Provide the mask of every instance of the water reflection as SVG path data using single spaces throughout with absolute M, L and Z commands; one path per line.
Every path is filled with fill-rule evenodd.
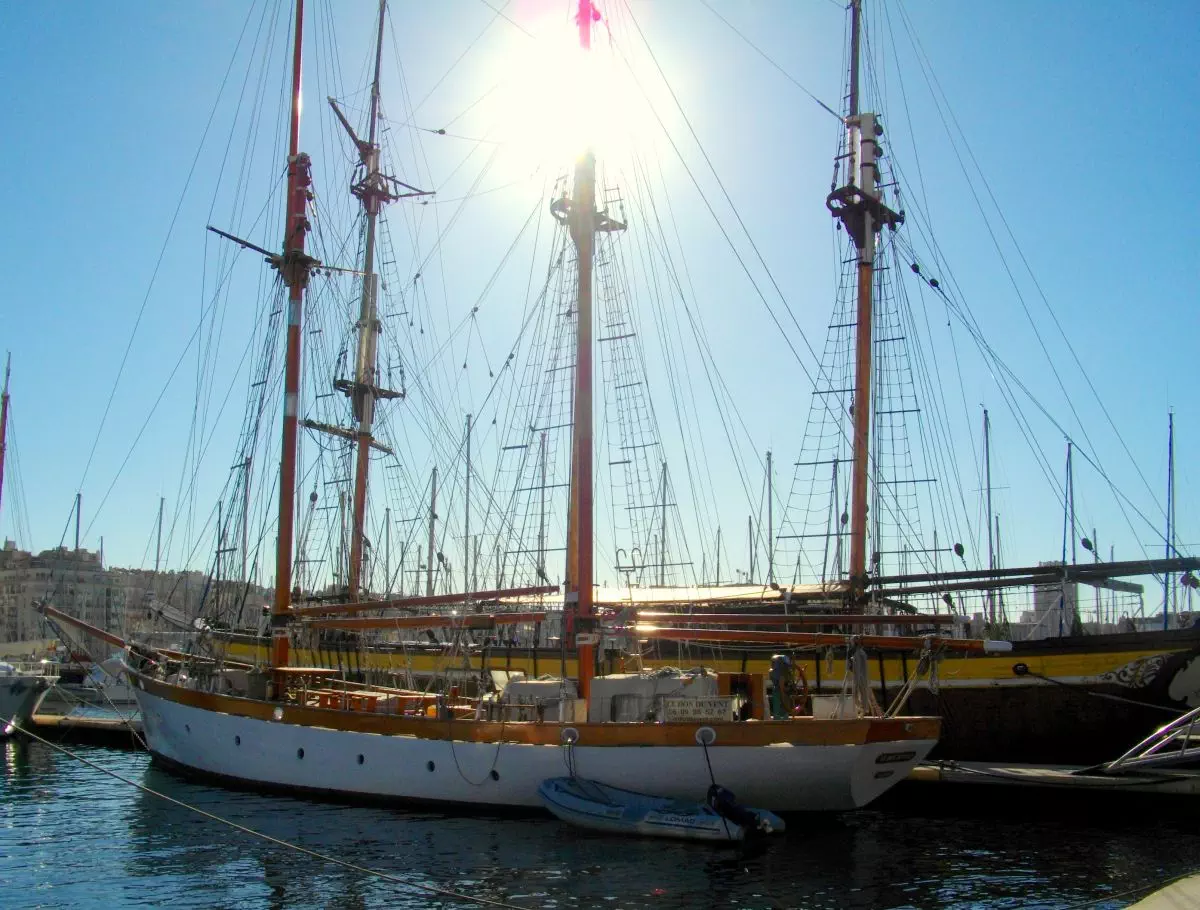
M 1059 907 L 1100 898 L 1184 871 L 1195 861 L 1200 839 L 1189 823 L 1101 810 L 1075 812 L 985 811 L 972 805 L 887 807 L 839 816 L 792 816 L 786 837 L 750 849 L 607 837 L 573 829 L 545 816 L 482 818 L 323 803 L 220 789 L 191 782 L 151 766 L 145 754 L 82 747 L 88 758 L 176 799 L 287 842 L 438 887 L 538 908 L 738 907 L 743 908 L 948 907 Z M 469 907 L 455 898 L 429 895 L 247 836 L 89 769 L 39 744 L 7 743 L 3 747 L 4 786 L 0 790 L 0 831 L 17 850 L 0 849 L 0 881 L 26 894 L 30 903 L 129 906 L 318 908 Z

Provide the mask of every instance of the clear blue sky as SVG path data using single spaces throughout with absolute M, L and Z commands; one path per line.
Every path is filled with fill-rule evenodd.
M 1194 123 L 1200 121 L 1200 9 L 1188 2 L 904 2 L 905 11 L 980 169 L 970 177 L 1068 392 L 1060 391 L 982 220 L 893 3 L 889 27 L 876 0 L 865 0 L 873 16 L 872 49 L 887 60 L 881 100 L 891 150 L 907 178 L 924 178 L 908 197 L 926 200 L 941 251 L 990 343 L 1071 434 L 1084 442 L 1071 401 L 1106 472 L 1136 507 L 1161 526 L 1168 408 L 1176 411 L 1178 541 L 1189 551 L 1200 550 L 1197 406 L 1196 208 Z M 192 347 L 126 466 L 121 462 L 195 329 L 214 255 L 203 225 L 231 217 L 234 201 L 229 177 L 216 189 L 223 156 L 240 159 L 246 136 L 230 137 L 235 95 L 252 56 L 234 52 L 248 6 L 239 2 L 8 3 L 0 7 L 0 57 L 7 98 L 0 155 L 0 243 L 7 262 L 0 317 L 0 348 L 12 350 L 15 441 L 29 534 L 16 526 L 14 475 L 5 482 L 0 533 L 36 549 L 57 545 L 81 480 L 87 547 L 104 546 L 112 564 L 143 565 L 160 494 L 174 510 L 195 392 L 196 356 Z M 631 7 L 701 142 L 804 330 L 819 350 L 829 316 L 836 265 L 825 201 L 838 124 L 698 2 L 634 2 Z M 418 125 L 478 139 L 507 116 L 484 92 L 519 69 L 532 41 L 492 8 L 537 34 L 566 21 L 564 0 L 396 2 L 386 52 L 384 93 L 400 112 L 397 51 Z M 759 453 L 771 447 L 787 465 L 798 450 L 810 391 L 666 141 L 648 139 L 674 197 L 685 258 L 719 363 Z M 1005 517 L 1008 563 L 1054 558 L 1061 546 L 1061 512 L 974 349 L 963 346 L 963 389 L 947 388 L 961 455 L 971 464 L 982 404 L 993 412 L 997 510 Z M 836 108 L 840 103 L 845 15 L 834 0 L 779 0 L 749 4 L 713 0 L 713 6 L 802 85 Z M 363 88 L 372 3 L 315 3 L 306 73 L 305 144 L 330 195 L 345 179 L 346 151 L 322 120 L 324 95 Z M 495 192 L 466 213 L 440 253 L 448 323 L 468 311 L 543 187 L 540 178 Z M 472 143 L 393 126 L 402 176 L 455 198 L 466 192 L 482 156 L 455 173 Z M 1102 478 L 1079 463 L 1075 480 L 1081 525 L 1097 528 L 1102 549 L 1132 559 L 1160 538 L 1135 517 L 1131 528 Z M 640 43 L 625 0 L 598 2 L 705 190 L 735 224 Z M 284 152 L 270 143 L 278 124 L 273 87 L 256 149 L 258 182 L 246 187 L 243 226 L 257 242 L 275 246 L 281 214 L 275 206 L 253 224 Z M 243 256 L 245 296 L 231 295 L 219 354 L 232 376 L 242 354 L 258 265 Z M 243 374 L 198 492 L 213 498 L 227 474 L 244 389 Z M 1056 329 L 990 201 L 992 194 L 1123 441 L 1117 439 Z M 1066 441 L 1044 418 L 1030 416 L 1038 443 L 1059 472 Z M 94 456 L 88 458 L 142 300 L 148 301 Z M 746 520 L 741 490 L 716 482 L 729 527 Z M 484 182 L 493 187 L 530 173 L 518 162 L 501 163 Z M 500 314 L 490 324 L 501 357 L 517 316 Z M 231 57 L 235 68 L 202 147 L 201 137 Z M 269 3 L 281 52 L 287 4 Z M 475 381 L 463 409 L 479 404 L 487 383 Z M 524 290 L 525 266 L 499 286 Z M 276 59 L 267 80 L 281 87 L 284 68 Z M 251 33 L 265 8 L 251 6 Z

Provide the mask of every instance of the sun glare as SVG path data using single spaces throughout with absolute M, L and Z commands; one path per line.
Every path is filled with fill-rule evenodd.
M 509 45 L 503 59 L 504 82 L 496 93 L 497 134 L 516 164 L 529 168 L 566 168 L 589 147 L 610 166 L 629 159 L 640 137 L 644 139 L 652 122 L 648 108 L 629 72 L 600 33 L 594 34 L 591 52 L 579 48 L 577 28 L 560 20 L 553 26 L 544 25 L 536 33 L 539 38 Z

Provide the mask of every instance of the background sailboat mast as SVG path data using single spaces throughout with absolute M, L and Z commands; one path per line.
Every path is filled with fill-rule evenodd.
M 288 664 L 288 615 L 290 611 L 297 437 L 297 418 L 300 379 L 301 319 L 304 292 L 313 261 L 305 254 L 305 241 L 308 228 L 306 208 L 311 180 L 309 157 L 299 152 L 303 23 L 303 0 L 296 1 L 290 133 L 289 138 L 287 202 L 283 254 L 280 264 L 281 275 L 289 290 L 288 319 L 286 342 L 285 388 L 281 466 L 275 598 L 272 609 L 272 665 L 278 667 Z
M 6 446 L 7 420 L 9 403 L 9 379 L 11 363 L 11 353 L 6 360 L 3 390 L 0 394 L 0 496 L 2 496 L 4 473 L 4 466 Z
M 595 156 L 590 146 L 580 155 L 575 164 L 573 193 L 569 221 L 570 232 L 577 251 L 577 329 L 570 506 L 568 526 L 566 607 L 578 621 L 593 616 L 593 557 L 592 294 L 595 227 Z M 591 50 L 591 22 L 600 16 L 590 0 L 579 0 L 577 15 L 580 45 L 584 53 Z M 581 643 L 577 649 L 580 698 L 588 698 L 594 659 L 594 645 Z M 584 80 L 579 87 L 578 104 L 590 104 L 587 84 Z M 590 623 L 574 623 L 569 626 L 585 633 L 591 633 Z
M 986 519 L 988 538 L 988 568 L 992 571 L 996 569 L 995 552 L 993 538 L 993 514 L 990 451 L 990 421 L 988 409 L 983 408 L 984 455 L 986 500 Z M 990 590 L 986 593 L 988 597 L 987 606 L 989 622 L 994 626 L 996 622 L 995 597 L 995 591 Z
M 358 192 L 366 214 L 363 290 L 360 311 L 359 336 L 354 395 L 355 411 L 358 419 L 356 464 L 348 587 L 350 600 L 357 599 L 360 584 L 368 475 L 373 422 L 376 356 L 379 325 L 377 313 L 378 276 L 374 273 L 375 232 L 378 212 L 390 195 L 380 178 L 379 165 L 379 148 L 376 143 L 380 88 L 381 53 L 387 0 L 380 0 L 379 16 L 367 142 L 358 142 L 360 155 L 367 172 Z
M 1174 545 L 1174 461 L 1173 410 L 1169 415 L 1167 496 L 1165 558 L 1169 560 L 1176 555 Z M 1169 619 L 1174 604 L 1173 575 L 1170 571 L 1164 573 L 1163 630 L 1169 629 Z

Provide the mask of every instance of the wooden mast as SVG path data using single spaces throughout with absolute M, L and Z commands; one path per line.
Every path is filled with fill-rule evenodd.
M 893 212 L 882 204 L 877 183 L 878 138 L 883 132 L 874 113 L 859 113 L 859 65 L 861 38 L 861 0 L 851 0 L 851 52 L 847 125 L 848 133 L 848 179 L 846 185 L 830 194 L 826 203 L 834 216 L 841 220 L 857 248 L 857 298 L 851 501 L 850 552 L 850 586 L 852 599 L 859 602 L 864 598 L 868 580 L 866 535 L 867 529 L 869 435 L 871 415 L 872 334 L 873 312 L 872 289 L 874 273 L 875 235 L 885 224 L 893 228 L 903 221 L 903 214 Z
M 577 323 L 575 383 L 573 393 L 573 427 L 566 563 L 564 618 L 564 642 L 573 632 L 579 667 L 579 697 L 587 699 L 594 670 L 595 648 L 600 639 L 593 609 L 593 380 L 592 321 L 593 270 L 596 233 L 625 230 L 626 224 L 596 209 L 594 150 L 588 145 L 576 161 L 572 197 L 555 200 L 550 207 L 553 216 L 568 227 L 577 251 Z M 581 50 L 586 54 L 591 50 L 591 25 L 601 17 L 591 0 L 578 0 L 576 19 Z M 581 73 L 576 88 L 577 104 L 587 106 L 595 87 Z
M 376 143 L 380 87 L 381 52 L 387 0 L 380 0 L 378 29 L 370 105 L 367 144 L 358 143 L 362 160 L 367 172 L 363 185 L 365 190 L 358 194 L 366 214 L 366 233 L 363 272 L 363 289 L 360 310 L 358 353 L 355 373 L 354 408 L 358 419 L 356 463 L 348 587 L 349 600 L 357 599 L 360 584 L 370 446 L 372 435 L 377 338 L 379 331 L 377 308 L 378 277 L 374 272 L 374 255 L 376 220 L 383 202 L 387 201 L 388 193 L 379 180 L 379 148 Z
M 386 0 L 380 0 L 367 139 L 361 140 L 334 100 L 328 99 L 336 115 L 358 150 L 362 177 L 351 186 L 351 193 L 360 200 L 366 216 L 362 291 L 354 383 L 339 381 L 334 386 L 350 397 L 357 426 L 350 436 L 356 441 L 356 452 L 348 574 L 348 597 L 353 601 L 358 597 L 361 584 L 370 451 L 372 447 L 387 450 L 373 440 L 375 400 L 400 398 L 402 393 L 379 387 L 377 372 L 377 346 L 381 325 L 378 316 L 378 297 L 379 277 L 375 271 L 375 242 L 377 218 L 384 205 L 397 199 L 428 194 L 383 174 L 380 169 L 380 147 L 377 143 L 380 96 L 380 78 L 383 34 L 386 16 Z
M 300 383 L 301 326 L 303 298 L 313 261 L 305 252 L 306 235 L 309 227 L 306 210 L 311 181 L 309 156 L 299 152 L 303 25 L 303 0 L 296 1 L 289 142 L 286 220 L 282 255 L 279 264 L 281 275 L 289 290 L 288 319 L 286 342 L 285 388 L 281 464 L 275 597 L 272 607 L 272 638 L 271 661 L 273 667 L 287 666 L 289 652 L 288 627 L 290 612 L 297 441 L 297 418 Z
M 874 231 L 869 212 L 863 212 L 860 236 L 856 238 L 858 252 L 856 337 L 854 397 L 850 575 L 853 592 L 861 596 L 866 584 L 866 550 L 868 454 L 871 407 L 872 329 L 872 291 L 874 248 Z M 862 126 L 859 120 L 859 66 L 861 19 L 861 0 L 852 0 L 851 60 L 848 125 L 849 123 L 850 184 L 860 186 L 866 194 L 871 192 L 866 182 L 873 182 L 874 172 L 861 158 Z
M 0 502 L 2 498 L 6 444 L 7 421 L 9 402 L 9 379 L 11 364 L 11 354 L 7 354 L 3 388 L 0 394 Z
M 593 150 L 588 146 L 575 163 L 573 192 L 568 223 L 577 252 L 577 325 L 570 510 L 568 525 L 566 592 L 565 613 L 570 613 L 574 622 L 564 624 L 564 630 L 573 629 L 576 635 L 579 695 L 585 700 L 589 697 L 595 657 L 593 622 L 593 534 L 592 297 L 595 230 L 595 158 Z M 591 23 L 600 16 L 590 0 L 579 0 L 576 18 L 581 49 L 586 53 L 591 49 Z M 582 106 L 590 103 L 586 81 L 578 87 L 577 103 Z

